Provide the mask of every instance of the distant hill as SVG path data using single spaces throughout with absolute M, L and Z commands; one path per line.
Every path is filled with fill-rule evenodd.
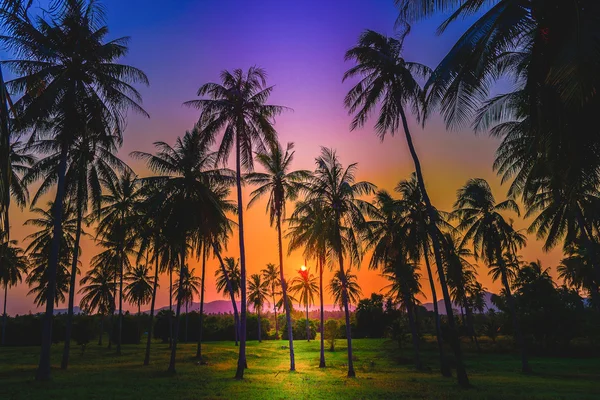
M 499 311 L 493 304 L 491 300 L 493 293 L 488 292 L 486 291 L 484 295 L 485 303 L 486 304 L 485 311 L 490 310 Z M 443 298 L 440 300 L 438 300 L 438 310 L 440 314 L 445 315 L 446 311 Z M 421 304 L 429 311 L 434 311 L 433 302 L 428 303 Z M 458 305 L 454 304 L 452 309 L 459 310 L 460 308 Z
M 53 315 L 62 314 L 67 314 L 69 308 L 57 309 L 55 307 Z M 73 308 L 74 314 L 79 314 L 81 313 L 81 309 L 77 306 L 74 306 Z

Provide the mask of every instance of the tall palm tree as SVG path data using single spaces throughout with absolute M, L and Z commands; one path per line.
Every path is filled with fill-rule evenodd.
M 128 171 L 119 176 L 117 180 L 103 180 L 102 183 L 106 190 L 101 197 L 101 205 L 95 215 L 98 220 L 97 229 L 97 234 L 103 241 L 102 246 L 110 250 L 116 261 L 119 296 L 119 311 L 116 354 L 121 355 L 121 347 L 124 289 L 123 285 L 125 273 L 130 267 L 130 261 L 127 255 L 132 255 L 134 244 L 135 246 L 134 224 L 137 218 L 138 204 L 142 199 L 142 194 L 139 179 Z
M 273 86 L 267 86 L 265 70 L 257 67 L 250 67 L 247 72 L 237 69 L 231 71 L 223 71 L 220 76 L 222 83 L 206 83 L 199 88 L 197 96 L 205 96 L 209 98 L 187 101 L 185 105 L 199 109 L 201 113 L 199 122 L 204 128 L 203 133 L 209 142 L 214 142 L 218 134 L 223 133 L 218 152 L 218 161 L 227 160 L 233 147 L 235 147 L 236 179 L 238 210 L 238 228 L 241 270 L 241 292 L 240 345 L 236 379 L 242 379 L 246 362 L 246 346 L 245 342 L 246 320 L 246 261 L 244 236 L 242 188 L 242 168 L 251 171 L 253 167 L 253 151 L 264 152 L 266 144 L 276 143 L 277 135 L 273 126 L 275 117 L 283 111 L 284 107 L 267 104 L 268 99 L 273 90 Z
M 327 222 L 329 221 L 320 203 L 315 201 L 310 202 L 297 202 L 294 212 L 288 221 L 289 225 L 289 229 L 286 237 L 289 238 L 288 253 L 299 248 L 303 248 L 305 259 L 316 259 L 319 270 L 319 290 L 320 312 L 320 359 L 319 368 L 326 368 L 324 344 L 324 295 L 323 274 L 325 265 L 328 261 L 331 266 L 331 255 L 327 248 L 326 239 L 328 235 L 324 232 L 329 228 Z
M 138 69 L 115 62 L 127 53 L 127 37 L 105 42 L 108 31 L 100 5 L 96 1 L 69 0 L 55 13 L 43 14 L 33 20 L 20 13 L 7 16 L 3 21 L 7 34 L 2 37 L 2 42 L 19 58 L 5 63 L 19 76 L 6 84 L 13 92 L 25 94 L 14 104 L 20 112 L 20 121 L 24 127 L 32 127 L 34 134 L 31 140 L 35 141 L 43 135 L 60 143 L 60 161 L 56 183 L 54 240 L 48 263 L 49 290 L 42 336 L 42 349 L 37 376 L 38 381 L 50 378 L 50 348 L 52 341 L 52 319 L 54 303 L 54 286 L 60 251 L 61 219 L 65 189 L 65 177 L 69 152 L 77 138 L 86 136 L 98 138 L 110 133 L 121 135 L 124 124 L 124 110 L 131 108 L 147 116 L 140 104 L 141 96 L 130 83 L 148 83 L 146 76 Z M 46 121 L 54 121 L 49 128 Z
M 288 143 L 285 153 L 278 141 L 270 143 L 269 150 L 256 155 L 257 162 L 267 171 L 263 173 L 254 172 L 247 175 L 245 180 L 259 187 L 251 193 L 251 199 L 247 207 L 249 207 L 264 196 L 268 194 L 267 209 L 272 227 L 274 223 L 278 236 L 278 242 L 280 277 L 283 297 L 287 298 L 288 288 L 284 276 L 282 237 L 282 221 L 286 215 L 286 201 L 295 200 L 302 187 L 303 182 L 310 177 L 310 172 L 305 170 L 291 171 L 291 164 L 294 157 L 294 143 Z M 288 303 L 284 302 L 287 323 L 290 354 L 290 370 L 295 371 L 295 365 L 291 319 Z
M 101 347 L 104 330 L 104 317 L 114 312 L 114 296 L 115 286 L 114 281 L 115 269 L 101 266 L 90 269 L 80 281 L 81 289 L 77 292 L 83 295 L 80 301 L 80 305 L 81 309 L 88 313 L 92 313 L 95 311 L 99 314 L 101 319 L 100 324 L 100 331 L 98 345 Z
M 195 275 L 195 269 L 191 269 L 187 266 L 180 274 L 183 273 L 183 277 L 180 281 L 176 283 L 174 290 L 174 295 L 177 299 L 181 298 L 181 300 L 185 305 L 186 310 L 185 329 L 184 342 L 188 342 L 188 323 L 189 305 L 192 304 L 195 296 L 200 296 L 201 281 L 200 278 Z
M 349 264 L 359 265 L 362 254 L 360 234 L 365 228 L 365 215 L 372 213 L 375 207 L 358 197 L 371 194 L 375 189 L 374 185 L 365 181 L 356 181 L 355 176 L 357 164 L 351 164 L 345 169 L 340 162 L 335 151 L 331 149 L 321 148 L 321 154 L 316 160 L 317 167 L 307 192 L 307 202 L 320 202 L 328 220 L 325 224 L 328 228 L 322 232 L 326 235 L 325 242 L 332 254 L 333 259 L 337 258 L 338 265 L 342 275 L 342 279 L 345 279 L 345 270 L 344 261 L 349 261 Z M 347 290 L 342 290 L 342 300 L 345 311 L 348 359 L 348 377 L 355 377 L 355 372 L 353 367 L 350 316 Z
M 215 271 L 217 293 L 221 293 L 225 296 L 229 295 L 234 312 L 235 330 L 235 343 L 237 347 L 240 334 L 240 324 L 236 298 L 240 296 L 241 286 L 241 281 L 239 264 L 239 260 L 236 261 L 233 257 L 225 257 L 222 261 L 219 250 L 215 248 L 215 255 L 219 258 L 220 268 Z
M 342 299 L 344 290 L 348 293 L 348 303 L 351 305 L 357 305 L 362 295 L 362 291 L 358 283 L 357 276 L 351 272 L 349 268 L 344 274 L 344 278 L 339 270 L 335 272 L 328 285 L 329 291 L 333 298 L 334 304 L 340 308 L 340 310 L 344 308 Z
M 126 283 L 124 295 L 126 301 L 137 306 L 138 310 L 138 315 L 141 315 L 141 306 L 149 303 L 152 297 L 153 285 L 153 280 L 150 274 L 150 267 L 146 265 L 139 265 L 132 268 L 125 274 L 124 279 Z
M 416 78 L 427 77 L 431 72 L 429 68 L 421 64 L 404 60 L 402 53 L 407 30 L 398 38 L 390 38 L 368 29 L 359 38 L 357 45 L 346 52 L 346 60 L 353 60 L 357 63 L 344 74 L 344 80 L 357 77 L 361 80 L 349 91 L 345 99 L 345 104 L 351 114 L 356 113 L 351 124 L 351 130 L 363 126 L 372 112 L 380 104 L 379 115 L 374 128 L 382 141 L 388 132 L 393 135 L 402 128 L 414 165 L 418 183 L 429 220 L 427 230 L 431 240 L 449 323 L 450 341 L 456 359 L 458 383 L 465 388 L 469 385 L 468 378 L 464 364 L 459 340 L 454 321 L 452 306 L 443 270 L 442 257 L 437 229 L 438 216 L 431 202 L 425 186 L 421 164 L 414 146 L 405 110 L 408 105 L 418 118 L 421 114 L 421 100 L 424 93 Z
M 420 356 L 418 329 L 415 315 L 418 302 L 416 296 L 421 293 L 420 276 L 417 265 L 406 260 L 406 254 L 400 254 L 390 260 L 377 260 L 378 256 L 374 256 L 372 263 L 383 263 L 382 276 L 391 282 L 387 287 L 389 297 L 400 303 L 405 310 L 408 316 L 415 355 L 415 365 L 418 370 L 424 369 Z
M 261 313 L 265 304 L 268 304 L 268 281 L 264 280 L 260 274 L 254 274 L 250 276 L 250 280 L 248 286 L 249 293 L 248 296 L 248 300 L 257 314 L 258 322 L 258 341 L 262 343 L 261 330 Z
M 296 295 L 300 304 L 305 306 L 306 314 L 306 329 L 307 341 L 310 341 L 309 316 L 309 308 L 314 302 L 314 297 L 319 291 L 319 287 L 317 281 L 317 277 L 311 273 L 309 269 L 303 266 L 298 272 L 299 276 L 294 277 L 290 282 L 290 291 Z
M 3 318 L 2 329 L 2 339 L 1 344 L 5 346 L 5 338 L 7 318 L 7 294 L 9 288 L 16 285 L 22 281 L 23 276 L 27 273 L 29 266 L 29 262 L 23 250 L 19 247 L 17 247 L 17 242 L 13 240 L 13 241 L 4 242 L 0 243 L 0 283 L 4 288 Z
M 571 244 L 573 245 L 566 246 L 564 250 L 565 256 L 556 268 L 559 279 L 562 279 L 565 285 L 578 291 L 585 291 L 592 300 L 595 307 L 600 307 L 600 290 L 597 282 L 595 278 L 595 274 L 590 262 L 590 258 L 587 254 L 585 247 L 578 243 Z
M 158 187 L 164 195 L 162 211 L 168 234 L 166 235 L 176 248 L 179 261 L 179 287 L 183 287 L 183 281 L 188 271 L 186 259 L 194 242 L 198 243 L 207 232 L 202 230 L 204 226 L 212 226 L 211 221 L 221 221 L 227 219 L 213 186 L 231 183 L 232 177 L 229 171 L 214 167 L 219 156 L 209 150 L 210 138 L 196 126 L 194 129 L 177 138 L 173 147 L 164 142 L 156 142 L 157 153 L 132 152 L 132 156 L 146 160 L 150 169 L 161 175 L 145 178 L 145 181 Z M 175 359 L 179 328 L 179 316 L 184 294 L 182 290 L 177 297 L 175 331 L 172 340 L 171 356 L 168 370 L 175 373 Z
M 279 324 L 277 316 L 277 310 L 278 310 L 276 297 L 279 293 L 278 291 L 278 287 L 281 283 L 279 272 L 275 264 L 271 263 L 268 263 L 265 268 L 261 271 L 263 279 L 265 283 L 269 290 L 269 294 L 272 300 L 273 308 L 275 319 L 275 339 L 279 341 Z
M 515 256 L 516 246 L 522 246 L 524 239 L 500 213 L 504 211 L 513 211 L 519 214 L 519 208 L 515 201 L 511 199 L 496 203 L 489 184 L 483 179 L 471 179 L 457 192 L 457 199 L 454 206 L 454 213 L 460 221 L 458 229 L 464 232 L 463 242 L 469 242 L 473 244 L 475 257 L 497 267 L 491 270 L 494 279 L 501 279 L 512 315 L 516 339 L 521 349 L 522 372 L 527 373 L 531 372 L 527 355 L 525 341 L 521 331 L 510 286 L 511 276 L 504 253 L 508 251 L 510 255 Z

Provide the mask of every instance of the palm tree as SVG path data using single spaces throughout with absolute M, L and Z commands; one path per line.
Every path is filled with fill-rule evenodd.
M 101 267 L 96 267 L 89 270 L 80 282 L 81 288 L 77 293 L 84 294 L 80 301 L 80 307 L 87 313 L 91 313 L 95 311 L 101 316 L 100 326 L 100 333 L 98 343 L 100 347 L 102 344 L 102 339 L 104 331 L 104 317 L 114 312 L 114 296 L 115 286 L 114 281 L 115 271 L 113 268 Z
M 340 310 L 343 309 L 343 303 L 342 298 L 344 290 L 348 293 L 348 303 L 351 305 L 357 305 L 362 295 L 362 291 L 358 283 L 357 276 L 351 272 L 349 268 L 344 274 L 344 278 L 339 270 L 335 272 L 328 285 L 329 291 L 333 298 L 334 304 L 338 306 Z M 345 281 L 345 287 L 343 286 Z
M 222 261 L 219 250 L 215 248 L 215 255 L 219 258 L 220 268 L 215 271 L 217 293 L 222 293 L 225 297 L 227 292 L 230 297 L 234 311 L 235 329 L 235 343 L 238 347 L 238 339 L 240 335 L 240 325 L 238 309 L 237 308 L 236 297 L 239 297 L 241 289 L 241 281 L 239 264 L 239 260 L 237 261 L 231 257 L 226 257 Z
M 383 263 L 382 276 L 391 282 L 386 288 L 388 289 L 388 296 L 401 304 L 406 311 L 409 321 L 415 354 L 415 363 L 417 370 L 423 370 L 423 365 L 420 358 L 418 328 L 415 316 L 417 301 L 416 296 L 421 292 L 420 275 L 416 264 L 405 261 L 406 254 L 399 254 L 394 258 L 387 260 L 383 259 L 379 260 L 376 254 L 371 264 Z
M 316 159 L 317 168 L 307 193 L 307 201 L 320 203 L 328 219 L 325 224 L 328 228 L 322 232 L 327 237 L 323 240 L 332 253 L 332 258 L 337 258 L 343 280 L 345 276 L 344 259 L 349 260 L 351 264 L 360 265 L 361 251 L 360 232 L 365 228 L 365 215 L 373 212 L 375 208 L 369 203 L 358 197 L 371 194 L 375 188 L 374 184 L 364 181 L 357 182 L 355 178 L 357 163 L 350 164 L 347 168 L 343 168 L 334 150 L 322 148 L 320 157 Z M 342 302 L 345 310 L 348 359 L 348 377 L 355 377 L 355 372 L 353 367 L 350 316 L 347 290 L 342 290 Z
M 150 267 L 145 265 L 139 265 L 132 268 L 125 274 L 124 279 L 126 283 L 124 297 L 125 295 L 125 300 L 132 304 L 137 305 L 138 311 L 138 315 L 141 315 L 141 306 L 150 302 L 152 296 L 153 280 L 150 274 Z
M 269 294 L 273 302 L 273 308 L 275 319 L 275 339 L 279 341 L 279 325 L 277 315 L 277 310 L 278 310 L 276 297 L 279 293 L 277 289 L 281 282 L 279 275 L 279 272 L 275 264 L 271 263 L 266 264 L 266 268 L 261 271 L 265 284 L 269 290 Z
M 360 37 L 356 46 L 346 52 L 346 60 L 353 60 L 357 63 L 344 74 L 344 81 L 358 76 L 361 80 L 350 90 L 345 99 L 345 104 L 350 113 L 356 113 L 351 125 L 351 130 L 364 125 L 372 111 L 381 103 L 380 111 L 375 129 L 382 141 L 388 132 L 393 135 L 402 127 L 415 168 L 418 184 L 429 219 L 427 230 L 431 240 L 450 328 L 450 343 L 454 351 L 457 364 L 458 384 L 466 388 L 469 384 L 454 320 L 452 306 L 443 271 L 442 257 L 437 229 L 438 216 L 435 209 L 432 205 L 426 188 L 420 162 L 413 143 L 404 107 L 410 106 L 418 118 L 421 113 L 421 100 L 424 92 L 417 81 L 417 77 L 426 77 L 431 73 L 430 69 L 422 64 L 406 61 L 402 56 L 404 41 L 408 29 L 398 38 L 390 38 L 368 29 Z
M 142 199 L 142 193 L 139 180 L 129 172 L 125 172 L 115 181 L 103 180 L 102 182 L 107 191 L 101 195 L 101 206 L 95 215 L 98 220 L 97 235 L 103 239 L 101 246 L 110 250 L 116 261 L 119 293 L 119 312 L 117 342 L 117 355 L 121 354 L 122 319 L 123 315 L 122 307 L 124 292 L 123 285 L 125 272 L 129 269 L 130 265 L 128 254 L 132 253 L 136 238 L 133 230 L 139 203 Z
M 320 312 L 320 361 L 319 368 L 326 368 L 324 345 L 324 294 L 323 275 L 325 263 L 330 262 L 330 253 L 327 248 L 326 239 L 328 235 L 324 233 L 328 228 L 327 224 L 328 220 L 320 203 L 315 201 L 310 202 L 296 202 L 295 210 L 289 221 L 289 230 L 286 237 L 290 239 L 288 247 L 288 254 L 294 250 L 303 247 L 305 258 L 312 258 L 316 259 L 319 269 L 319 290 Z
M 454 213 L 460 221 L 458 229 L 464 232 L 463 242 L 469 242 L 473 244 L 475 257 L 495 266 L 491 271 L 494 280 L 501 278 L 513 319 L 516 338 L 521 348 L 521 354 L 522 372 L 527 373 L 532 372 L 528 361 L 524 338 L 521 331 L 510 286 L 511 276 L 507 261 L 504 255 L 504 251 L 508 251 L 510 256 L 516 256 L 516 246 L 521 247 L 525 240 L 523 236 L 514 230 L 511 224 L 504 219 L 500 212 L 511 210 L 519 214 L 519 209 L 515 201 L 511 199 L 496 203 L 489 184 L 484 179 L 471 179 L 457 192 L 457 200 L 454 206 Z
M 5 338 L 7 318 L 7 294 L 9 288 L 21 282 L 24 274 L 26 274 L 29 267 L 29 262 L 23 250 L 19 247 L 17 247 L 17 241 L 12 241 L 0 243 L 0 285 L 4 286 L 4 296 L 2 334 L 2 340 L 1 344 L 5 346 Z
M 164 195 L 162 212 L 167 232 L 166 236 L 172 242 L 179 260 L 179 287 L 183 287 L 187 271 L 186 258 L 193 241 L 197 243 L 209 232 L 203 230 L 204 226 L 215 225 L 210 221 L 221 221 L 227 219 L 219 200 L 219 195 L 214 189 L 215 184 L 224 185 L 231 182 L 232 175 L 226 170 L 214 168 L 219 155 L 209 151 L 210 139 L 197 127 L 177 139 L 173 147 L 163 142 L 154 143 L 158 151 L 155 155 L 142 152 L 133 152 L 131 156 L 146 160 L 150 169 L 161 175 L 144 179 L 151 185 L 156 185 Z M 181 290 L 177 296 L 176 319 L 169 368 L 169 372 L 175 372 L 175 359 L 179 328 L 179 316 L 184 294 Z
M 297 296 L 300 304 L 305 306 L 306 312 L 306 329 L 307 341 L 310 341 L 309 316 L 309 308 L 314 302 L 314 297 L 319 291 L 319 287 L 317 283 L 317 279 L 314 274 L 310 273 L 309 269 L 304 266 L 298 271 L 299 276 L 294 277 L 290 282 L 290 291 Z
M 22 209 L 27 203 L 29 198 L 29 194 L 26 182 L 21 178 L 28 174 L 30 169 L 29 166 L 35 162 L 35 158 L 30 149 L 18 140 L 10 140 L 7 145 L 8 149 L 7 164 L 8 171 L 1 173 L 3 181 L 5 178 L 8 186 L 5 191 L 3 188 L 0 193 L 6 193 L 1 200 L 2 204 L 0 208 L 0 227 L 3 231 L 0 231 L 1 239 L 5 241 L 10 241 L 10 225 L 8 212 L 11 204 L 11 199 L 14 199 L 16 204 Z
M 577 243 L 564 247 L 565 257 L 561 260 L 560 265 L 556 268 L 559 279 L 562 279 L 565 285 L 578 291 L 586 291 L 593 301 L 595 307 L 600 307 L 600 291 L 595 276 L 594 271 L 590 263 L 590 258 L 587 256 L 585 247 Z
M 65 177 L 69 152 L 78 137 L 98 138 L 110 133 L 122 134 L 124 123 L 124 110 L 130 108 L 147 115 L 139 105 L 141 96 L 130 83 L 148 83 L 146 76 L 139 69 L 115 63 L 118 59 L 127 53 L 127 37 L 105 42 L 108 29 L 104 24 L 104 16 L 98 2 L 78 0 L 66 1 L 56 13 L 46 14 L 51 20 L 44 20 L 42 16 L 32 20 L 24 13 L 14 13 L 5 17 L 3 22 L 7 33 L 2 38 L 3 43 L 16 54 L 18 60 L 4 62 L 19 76 L 6 84 L 13 92 L 25 94 L 15 103 L 23 127 L 33 127 L 34 136 L 30 139 L 34 141 L 44 135 L 60 143 L 60 161 L 56 183 L 54 240 L 48 263 L 49 290 L 42 336 L 42 350 L 36 380 L 47 380 L 50 376 L 50 348 L 52 341 L 52 319 L 54 303 L 54 289 L 60 252 L 61 222 L 65 192 Z M 49 128 L 46 121 L 54 121 Z
M 251 199 L 247 207 L 249 207 L 265 195 L 268 195 L 267 209 L 272 227 L 275 222 L 278 236 L 278 244 L 280 271 L 280 277 L 283 297 L 287 297 L 288 288 L 284 278 L 283 249 L 281 240 L 282 232 L 281 223 L 286 215 L 286 201 L 295 200 L 304 183 L 310 176 L 310 172 L 304 170 L 290 171 L 295 152 L 293 143 L 288 143 L 285 154 L 279 142 L 275 141 L 270 144 L 269 151 L 257 154 L 256 158 L 259 164 L 265 169 L 266 173 L 251 173 L 246 176 L 247 182 L 260 186 L 251 193 Z M 290 354 L 290 370 L 295 371 L 295 365 L 291 319 L 291 315 L 286 301 L 285 305 Z
M 273 126 L 274 118 L 285 109 L 281 106 L 265 104 L 273 90 L 273 86 L 266 86 L 266 71 L 257 67 L 250 67 L 246 73 L 237 68 L 233 72 L 225 71 L 221 73 L 222 84 L 214 83 L 206 83 L 199 88 L 197 96 L 208 96 L 208 98 L 188 101 L 185 105 L 199 109 L 201 113 L 199 122 L 209 143 L 215 142 L 217 134 L 224 132 L 218 151 L 218 161 L 225 161 L 235 146 L 236 180 L 238 211 L 238 227 L 241 269 L 241 292 L 240 345 L 236 379 L 242 379 L 246 362 L 246 346 L 245 342 L 246 322 L 246 267 L 242 197 L 242 167 L 250 172 L 253 168 L 253 151 L 264 152 L 265 144 L 276 143 L 276 132 Z
M 183 273 L 183 277 L 175 286 L 174 291 L 174 295 L 177 299 L 181 298 L 181 301 L 185 304 L 186 310 L 185 331 L 184 342 L 188 342 L 188 323 L 189 305 L 193 303 L 194 296 L 200 296 L 201 280 L 195 274 L 195 269 L 190 270 L 188 266 L 186 266 L 183 271 L 178 272 L 181 274 Z
M 268 281 L 264 280 L 260 274 L 254 274 L 250 276 L 250 280 L 248 286 L 249 293 L 248 296 L 248 300 L 257 314 L 258 322 L 258 341 L 262 343 L 261 332 L 261 313 L 263 308 L 266 302 L 268 305 Z

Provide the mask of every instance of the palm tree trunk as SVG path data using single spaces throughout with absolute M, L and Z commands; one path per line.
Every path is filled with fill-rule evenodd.
M 119 305 L 118 326 L 117 347 L 116 352 L 118 356 L 122 354 L 121 350 L 122 340 L 122 330 L 123 314 L 122 310 L 123 294 L 124 265 L 123 253 L 121 248 L 119 248 L 119 265 L 120 269 L 119 278 L 120 283 L 119 284 Z
M 480 352 L 481 350 L 476 333 L 474 327 L 473 313 L 471 309 L 468 305 L 465 309 L 467 321 L 467 327 L 472 338 L 475 343 L 477 351 Z
M 189 313 L 188 308 L 189 302 L 186 301 L 185 307 L 186 307 L 185 327 L 185 338 L 184 343 L 187 343 L 188 341 L 188 317 Z
M 199 333 L 197 349 L 196 358 L 201 361 L 202 358 L 201 347 L 203 332 L 204 303 L 205 281 L 206 264 L 207 252 L 207 245 L 205 242 L 203 246 L 202 263 L 201 285 L 200 304 L 199 327 Z
M 272 288 L 272 295 L 274 308 L 275 324 L 275 339 L 279 341 L 279 327 L 277 311 L 277 307 L 275 295 L 275 284 L 273 281 Z
M 519 319 L 516 311 L 516 307 L 506 272 L 506 266 L 504 261 L 499 242 L 496 248 L 496 257 L 501 269 L 502 269 L 501 274 L 502 283 L 506 292 L 507 300 L 512 317 L 514 332 L 521 351 L 522 373 L 531 373 L 532 370 L 528 362 L 528 358 L 526 349 L 526 345 L 522 331 L 520 327 Z
M 146 345 L 145 356 L 143 365 L 145 366 L 149 365 L 150 355 L 151 342 L 152 338 L 153 322 L 155 309 L 155 303 L 157 291 L 158 283 L 159 261 L 158 251 L 155 248 L 155 266 L 153 288 L 148 328 L 147 342 Z
M 101 317 L 100 324 L 100 331 L 98 343 L 98 346 L 102 346 L 102 342 L 104 330 L 104 314 L 100 314 L 100 319 Z
M 310 342 L 310 337 L 309 320 L 309 306 L 307 301 L 306 306 L 306 329 L 307 341 Z
M 258 325 L 258 342 L 260 343 L 262 342 L 261 331 L 261 319 L 260 310 L 257 311 Z
M 414 305 L 411 299 L 411 295 L 407 289 L 403 284 L 404 295 L 406 302 L 406 310 L 409 321 L 409 325 L 411 330 L 411 334 L 413 345 L 415 366 L 417 370 L 423 370 L 423 365 L 420 358 L 419 343 L 419 338 L 418 333 L 417 324 L 415 320 L 414 309 Z
M 288 336 L 290 355 L 290 371 L 295 371 L 295 359 L 293 343 L 293 334 L 291 316 L 287 294 L 287 284 L 284 277 L 283 260 L 282 235 L 281 226 L 281 216 L 278 211 L 276 218 L 277 229 L 278 237 L 278 247 L 280 271 L 280 278 L 282 289 L 282 293 L 284 306 L 286 314 L 286 317 Z
M 239 356 L 235 378 L 239 380 L 243 379 L 244 370 L 246 367 L 246 323 L 247 316 L 246 271 L 245 246 L 244 237 L 243 208 L 241 177 L 241 153 L 240 135 L 241 131 L 236 132 L 236 181 L 238 209 L 238 227 L 239 241 L 240 259 L 241 301 L 240 330 L 239 334 L 240 338 Z
M 447 377 L 451 377 L 452 375 L 451 370 L 446 361 L 443 346 L 443 340 L 441 330 L 441 319 L 439 314 L 438 303 L 434 280 L 428 255 L 428 246 L 427 242 L 423 242 L 423 246 L 424 256 L 429 282 L 431 288 L 436 330 L 436 336 L 440 359 L 440 368 L 442 376 Z
M 320 359 L 319 368 L 325 368 L 326 366 L 324 348 L 324 307 L 323 284 L 323 259 L 320 255 L 319 260 L 319 271 L 320 287 L 319 291 L 320 303 Z
M 176 350 L 179 333 L 179 320 L 181 308 L 182 298 L 182 292 L 180 289 L 178 292 L 176 310 L 174 335 L 172 339 L 171 353 L 169 366 L 168 368 L 168 372 L 172 373 L 176 372 L 175 368 Z M 183 283 L 185 263 L 185 257 L 186 247 L 184 242 L 182 251 L 180 256 L 181 260 L 179 278 L 179 288 L 183 288 Z
M 172 309 L 173 286 L 172 276 L 173 270 L 174 265 L 171 265 L 169 269 L 169 313 L 168 317 L 169 331 L 169 347 L 167 348 L 172 349 L 173 333 Z
M 38 369 L 36 375 L 36 380 L 41 381 L 50 379 L 50 353 L 52 342 L 52 332 L 53 316 L 56 288 L 56 279 L 62 232 L 63 203 L 65 190 L 65 180 L 67 161 L 68 149 L 64 144 L 61 150 L 60 163 L 58 169 L 58 175 L 57 190 L 52 212 L 53 212 L 54 223 L 50 257 L 48 261 L 48 267 L 47 271 L 48 281 L 47 280 L 48 287 L 44 320 L 43 319 L 41 354 Z
M 3 79 L 2 67 L 0 65 L 0 159 L 4 165 L 0 169 L 0 220 L 4 228 L 4 237 L 0 237 L 1 240 L 5 240 L 7 244 L 10 239 L 9 233 L 10 229 L 9 216 L 9 211 L 11 198 L 10 187 L 10 178 L 9 174 L 11 169 L 10 164 L 10 130 L 9 107 L 8 103 L 9 97 L 5 83 Z
M 349 309 L 347 287 L 347 280 L 344 268 L 343 256 L 340 250 L 338 258 L 339 258 L 339 264 L 341 273 L 342 283 L 342 301 L 344 308 L 345 313 L 346 329 L 347 342 L 348 364 L 348 370 L 347 377 L 355 377 L 356 375 L 353 366 L 352 342 L 351 335 L 350 313 Z
M 110 350 L 112 348 L 112 344 L 114 331 L 114 320 L 116 307 L 117 289 L 117 274 L 115 270 L 115 272 L 113 282 L 114 290 L 112 302 L 112 306 L 109 331 L 108 344 L 107 348 Z
M 7 297 L 8 285 L 6 282 L 4 285 L 4 296 L 3 313 L 2 334 L 2 346 L 6 345 L 5 344 L 6 331 L 7 319 Z
M 437 216 L 432 205 L 425 187 L 420 162 L 413 144 L 406 117 L 400 101 L 399 103 L 399 110 L 408 147 L 413 160 L 417 177 L 417 181 L 426 206 L 430 222 L 427 227 L 432 241 L 435 259 L 437 267 L 440 284 L 442 290 L 450 334 L 450 342 L 455 356 L 458 382 L 461 387 L 470 387 L 469 382 L 464 363 L 460 343 L 458 336 L 454 319 L 454 314 L 450 297 L 444 273 L 442 261 L 441 251 L 438 239 L 437 226 Z
M 224 276 L 226 280 L 226 284 L 228 292 L 229 292 L 234 312 L 235 335 L 236 341 L 236 345 L 237 347 L 237 342 L 239 330 L 239 315 L 235 298 L 235 294 L 230 280 L 229 279 L 225 266 L 217 246 L 213 244 L 214 253 L 217 257 L 221 267 Z
M 65 339 L 61 365 L 61 369 L 65 370 L 68 366 L 70 347 L 74 309 L 74 301 L 77 267 L 79 252 L 79 246 L 82 228 L 83 208 L 83 195 L 78 192 L 77 206 L 77 210 L 76 233 L 73 252 L 73 257 L 71 269 L 68 304 L 68 311 L 65 335 Z

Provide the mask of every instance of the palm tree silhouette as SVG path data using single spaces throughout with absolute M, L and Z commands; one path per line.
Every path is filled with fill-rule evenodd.
M 102 346 L 102 339 L 104 331 L 104 316 L 114 313 L 114 299 L 115 285 L 114 280 L 115 272 L 114 268 L 99 266 L 90 269 L 80 281 L 81 289 L 77 292 L 84 295 L 80 301 L 80 305 L 81 309 L 88 313 L 97 312 L 101 316 L 100 327 L 100 332 L 98 341 L 98 345 Z
M 258 341 L 262 343 L 261 330 L 261 313 L 265 304 L 268 304 L 268 281 L 264 280 L 260 274 L 252 274 L 249 281 L 248 286 L 249 293 L 248 296 L 248 300 L 257 314 L 258 324 Z
M 1 344 L 5 346 L 5 340 L 7 317 L 7 307 L 8 289 L 22 282 L 23 277 L 27 272 L 29 268 L 29 262 L 25 253 L 21 248 L 17 246 L 18 242 L 13 240 L 0 243 L 0 283 L 4 288 L 3 318 L 2 329 L 2 339 Z
M 341 271 L 335 271 L 328 285 L 329 291 L 333 298 L 334 304 L 343 310 L 343 303 L 342 298 L 344 290 L 348 293 L 348 303 L 351 305 L 357 305 L 362 295 L 362 291 L 358 283 L 357 276 L 351 272 L 351 269 L 347 269 L 343 277 Z
M 194 296 L 200 296 L 201 284 L 200 278 L 195 275 L 195 269 L 189 269 L 189 265 L 179 274 L 183 273 L 183 277 L 175 286 L 174 294 L 177 299 L 181 297 L 181 301 L 185 304 L 186 309 L 185 328 L 184 342 L 187 343 L 188 339 L 188 327 L 189 305 L 193 303 Z
M 361 80 L 348 93 L 345 99 L 345 104 L 351 114 L 356 113 L 351 124 L 351 130 L 363 126 L 377 105 L 381 104 L 379 115 L 375 127 L 376 132 L 382 141 L 388 132 L 393 135 L 402 128 L 414 164 L 418 185 L 425 204 L 428 217 L 427 231 L 432 245 L 447 314 L 450 334 L 450 342 L 456 359 L 458 383 L 464 387 L 470 386 L 464 364 L 459 340 L 454 321 L 452 306 L 443 270 L 442 257 L 437 228 L 438 216 L 431 202 L 425 186 L 421 164 L 414 146 L 404 107 L 410 106 L 418 119 L 421 115 L 423 91 L 417 80 L 418 77 L 427 77 L 431 72 L 429 68 L 421 64 L 407 61 L 402 56 L 404 40 L 410 29 L 406 29 L 399 38 L 390 38 L 370 30 L 365 31 L 359 38 L 357 45 L 346 52 L 346 60 L 353 60 L 357 63 L 344 74 L 344 81 L 358 76 Z
M 239 315 L 236 301 L 236 297 L 240 297 L 241 285 L 240 270 L 238 261 L 231 257 L 226 257 L 222 260 L 219 249 L 215 248 L 214 250 L 215 254 L 219 260 L 220 268 L 215 271 L 217 293 L 221 293 L 222 292 L 225 297 L 225 290 L 229 294 L 234 312 L 235 330 L 235 343 L 238 347 L 238 340 L 240 336 L 240 326 Z
M 124 279 L 126 283 L 125 290 L 125 300 L 132 304 L 136 305 L 138 309 L 138 315 L 141 315 L 141 306 L 147 304 L 151 301 L 153 288 L 153 280 L 150 274 L 150 267 L 145 265 L 137 265 L 129 270 L 125 275 Z
M 296 295 L 300 304 L 305 306 L 306 314 L 306 335 L 307 341 L 310 341 L 309 316 L 309 308 L 314 302 L 314 296 L 319 292 L 319 288 L 316 276 L 310 272 L 309 268 L 303 267 L 298 272 L 299 276 L 294 277 L 290 282 L 290 291 Z
M 268 263 L 265 268 L 261 271 L 265 283 L 270 291 L 269 294 L 273 302 L 273 308 L 275 319 L 275 339 L 279 341 L 279 324 L 277 316 L 277 310 L 278 310 L 276 297 L 279 293 L 277 289 L 281 282 L 278 269 L 275 264 Z

